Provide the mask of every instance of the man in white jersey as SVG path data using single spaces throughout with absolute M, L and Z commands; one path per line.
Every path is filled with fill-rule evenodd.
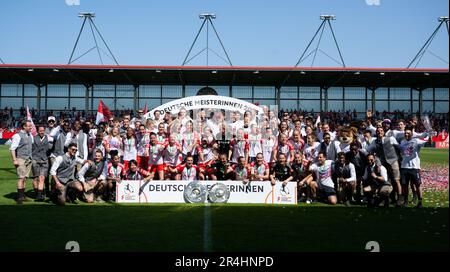
M 332 178 L 332 174 L 334 170 L 334 162 L 330 160 L 326 160 L 326 156 L 323 152 L 319 152 L 317 158 L 317 163 L 312 164 L 309 169 L 316 174 L 316 180 L 309 185 L 315 189 L 318 192 L 322 194 L 326 198 L 328 203 L 334 206 L 337 202 L 336 192 L 334 188 L 334 184 Z
M 418 198 L 417 208 L 422 208 L 422 194 L 420 186 L 421 185 L 420 170 L 420 161 L 419 154 L 420 150 L 428 141 L 416 138 L 412 138 L 413 136 L 413 131 L 411 127 L 405 128 L 405 138 L 400 145 L 400 149 L 402 157 L 401 168 L 401 175 L 402 193 L 405 200 L 404 202 L 404 206 L 407 206 L 408 188 L 410 182 L 414 188 Z

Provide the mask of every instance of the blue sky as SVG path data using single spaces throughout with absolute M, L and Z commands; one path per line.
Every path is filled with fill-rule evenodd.
M 181 65 L 201 24 L 198 14 L 206 12 L 216 13 L 217 17 L 214 23 L 234 66 L 294 66 L 298 59 L 320 24 L 319 14 L 335 14 L 337 19 L 332 24 L 347 67 L 406 67 L 438 24 L 437 17 L 448 16 L 449 2 L 445 0 L 380 0 L 380 6 L 368 5 L 365 0 L 238 0 L 167 0 L 163 1 L 149 0 L 79 0 L 81 5 L 69 6 L 65 0 L 12 0 L 0 2 L 0 38 L 0 58 L 7 63 L 66 64 L 83 20 L 76 16 L 80 11 L 89 11 L 97 13 L 94 21 L 121 65 Z M 448 35 L 444 26 L 439 32 L 418 67 L 446 68 L 448 64 L 438 59 L 435 55 L 448 61 Z M 324 32 L 314 66 L 340 66 L 322 52 L 334 58 L 339 58 L 328 26 Z M 75 55 L 79 56 L 95 44 L 89 28 L 85 28 Z M 101 64 L 95 49 L 75 63 L 81 64 Z M 224 57 L 219 44 L 211 30 L 209 47 Z M 207 34 L 203 31 L 192 53 L 197 53 L 205 47 Z M 206 56 L 203 52 L 188 65 L 206 65 Z M 225 65 L 227 64 L 210 52 L 209 65 Z M 312 63 L 312 55 L 300 65 L 309 67 Z M 113 62 L 102 55 L 107 65 Z M 318 44 L 316 39 L 308 53 Z

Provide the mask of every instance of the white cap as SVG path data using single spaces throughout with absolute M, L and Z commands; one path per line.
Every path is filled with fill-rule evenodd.
M 48 119 L 48 121 L 52 120 L 56 122 L 56 118 L 53 116 L 49 116 Z

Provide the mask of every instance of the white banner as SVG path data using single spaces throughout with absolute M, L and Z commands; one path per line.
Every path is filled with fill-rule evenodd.
M 282 186 L 282 182 L 278 182 L 273 187 L 269 181 L 263 182 L 251 182 L 250 185 L 245 185 L 240 181 L 199 181 L 199 183 L 206 186 L 208 190 L 212 186 L 217 183 L 223 183 L 229 188 L 230 194 L 229 203 L 251 203 L 274 204 L 297 204 L 297 186 L 296 182 L 289 182 L 286 186 Z M 185 203 L 183 192 L 189 182 L 172 180 L 170 181 L 124 181 L 116 184 L 116 202 L 121 203 Z
M 155 110 L 160 112 L 162 116 L 167 112 L 173 114 L 177 114 L 181 108 L 185 108 L 187 111 L 197 109 L 221 109 L 231 111 L 238 111 L 243 114 L 246 110 L 255 110 L 257 113 L 257 115 L 263 114 L 263 109 L 260 107 L 246 101 L 234 98 L 224 96 L 210 95 L 202 95 L 196 96 L 187 97 L 175 100 L 162 105 L 148 112 L 144 117 L 149 118 L 153 118 Z

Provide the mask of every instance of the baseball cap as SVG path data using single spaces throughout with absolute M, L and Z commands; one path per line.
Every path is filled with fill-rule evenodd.
M 51 121 L 52 120 L 56 122 L 56 118 L 53 116 L 49 116 L 48 119 L 48 121 Z

